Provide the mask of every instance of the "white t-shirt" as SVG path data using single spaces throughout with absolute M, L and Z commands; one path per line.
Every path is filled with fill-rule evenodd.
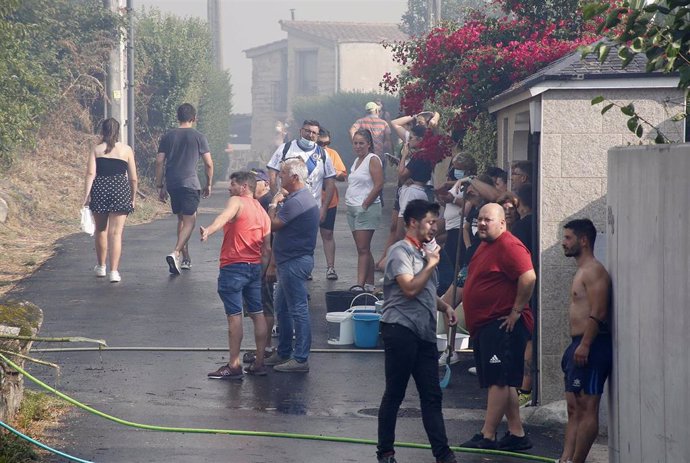
M 357 158 L 351 167 L 351 171 L 348 177 L 348 185 L 345 196 L 345 201 L 347 206 L 361 206 L 374 187 L 374 183 L 369 168 L 372 156 L 381 164 L 380 158 L 375 153 L 369 153 L 356 168 Z M 380 196 L 374 200 L 374 204 L 380 202 Z
M 312 150 L 304 151 L 298 144 L 296 140 L 292 140 L 287 153 L 283 157 L 283 152 L 285 143 L 281 144 L 276 150 L 267 164 L 267 168 L 271 169 L 275 171 L 280 171 L 281 163 L 285 160 L 296 158 L 300 158 L 307 164 L 308 172 L 307 186 L 319 204 L 321 204 L 321 196 L 323 188 L 323 182 L 324 178 L 334 178 L 337 173 L 329 157 L 324 150 L 316 145 Z
M 461 208 L 453 203 L 447 203 L 444 210 L 445 228 L 448 230 L 461 228 Z M 463 197 L 463 193 L 460 190 L 458 183 L 457 183 L 448 191 L 453 197 L 455 199 L 459 197 Z

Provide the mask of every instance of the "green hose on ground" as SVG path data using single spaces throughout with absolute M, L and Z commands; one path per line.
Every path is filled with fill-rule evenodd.
M 95 415 L 122 425 L 135 428 L 163 432 L 173 432 L 207 434 L 216 434 L 294 439 L 343 443 L 369 445 L 376 445 L 377 441 L 370 439 L 366 439 L 319 435 L 277 432 L 194 428 L 160 426 L 131 422 L 105 413 L 80 402 L 52 387 L 31 375 L 18 365 L 10 360 L 4 355 L 0 353 L 0 359 L 37 385 L 79 408 Z M 458 452 L 482 455 L 491 455 L 509 457 L 539 462 L 554 463 L 555 459 L 536 455 L 496 450 L 472 449 L 457 447 L 450 447 L 453 451 Z M 395 442 L 395 447 L 419 449 L 430 449 L 430 444 Z

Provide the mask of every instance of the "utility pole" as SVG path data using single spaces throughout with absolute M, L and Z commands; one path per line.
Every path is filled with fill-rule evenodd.
M 427 22 L 429 31 L 435 27 L 439 26 L 441 22 L 441 14 L 442 0 L 427 0 Z
M 127 7 L 128 23 L 127 46 L 127 125 L 127 142 L 134 150 L 135 142 L 135 110 L 134 87 L 134 11 L 133 0 L 126 0 Z
M 207 20 L 209 25 L 212 43 L 213 63 L 218 70 L 222 70 L 222 49 L 220 19 L 221 14 L 220 7 L 220 0 L 207 0 Z
M 127 113 L 127 102 L 123 94 L 124 87 L 125 59 L 125 49 L 121 33 L 117 46 L 110 51 L 106 72 L 106 85 L 104 115 L 107 118 L 112 117 L 120 122 L 120 130 L 119 139 L 124 142 L 128 142 L 125 133 L 124 124 Z M 104 0 L 104 7 L 109 9 L 114 13 L 120 15 L 124 6 L 124 0 Z

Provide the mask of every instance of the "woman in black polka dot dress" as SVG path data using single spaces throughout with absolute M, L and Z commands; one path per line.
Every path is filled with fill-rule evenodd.
M 97 263 L 93 270 L 98 277 L 106 277 L 106 257 L 109 258 L 111 270 L 109 274 L 110 281 L 114 283 L 121 281 L 119 270 L 123 230 L 127 215 L 134 210 L 137 187 L 137 175 L 133 150 L 128 145 L 118 142 L 120 125 L 116 119 L 108 118 L 101 125 L 101 141 L 88 156 L 85 183 L 85 194 L 84 205 L 90 207 L 94 217 L 95 227 L 95 243 Z

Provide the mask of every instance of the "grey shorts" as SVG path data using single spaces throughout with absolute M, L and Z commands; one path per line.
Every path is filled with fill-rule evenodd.
M 400 190 L 400 197 L 399 202 L 400 207 L 398 215 L 399 218 L 403 218 L 404 211 L 410 201 L 418 199 L 428 200 L 428 196 L 425 188 L 415 184 L 407 186 L 403 186 Z
M 381 203 L 373 203 L 366 211 L 360 206 L 347 206 L 347 218 L 351 231 L 364 230 L 376 230 L 379 226 L 381 218 L 382 208 Z

